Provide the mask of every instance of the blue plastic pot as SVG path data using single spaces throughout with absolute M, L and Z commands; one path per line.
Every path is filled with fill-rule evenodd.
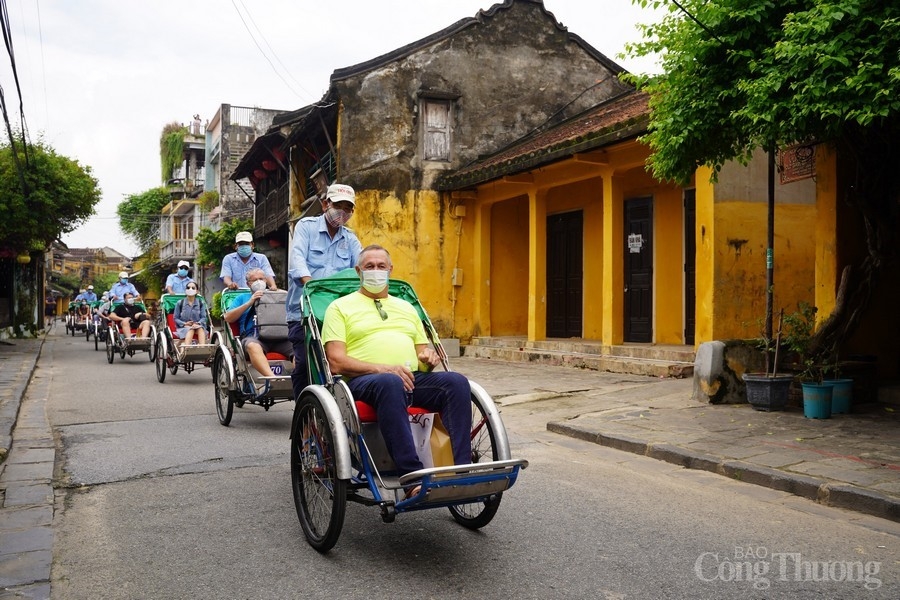
M 804 416 L 808 418 L 821 419 L 826 419 L 831 417 L 831 409 L 833 386 L 826 384 L 822 384 L 802 383 L 803 401 Z
M 853 387 L 853 379 L 835 379 L 823 382 L 832 385 L 832 397 L 831 410 L 832 414 L 847 414 L 851 412 L 852 395 Z

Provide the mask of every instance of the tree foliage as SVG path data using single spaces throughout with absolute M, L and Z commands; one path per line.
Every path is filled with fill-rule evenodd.
M 644 40 L 626 48 L 631 54 L 661 56 L 662 75 L 634 77 L 634 82 L 651 95 L 649 133 L 644 139 L 651 148 L 650 168 L 659 179 L 686 183 L 699 165 L 709 165 L 716 173 L 727 160 L 745 161 L 754 149 L 798 143 L 829 143 L 836 148 L 848 180 L 841 188 L 841 199 L 855 209 L 867 234 L 865 259 L 845 269 L 833 313 L 817 331 L 813 347 L 832 354 L 859 323 L 886 265 L 895 258 L 896 246 L 900 143 L 900 3 L 875 0 L 685 0 L 667 4 L 670 12 L 659 24 L 643 26 Z M 634 0 L 642 7 L 663 5 L 661 0 Z
M 16 251 L 42 250 L 63 234 L 71 232 L 93 215 L 95 205 L 100 201 L 101 193 L 98 182 L 93 176 L 89 166 L 83 166 L 76 160 L 57 154 L 53 148 L 41 141 L 27 146 L 27 155 L 18 139 L 14 144 L 0 142 L 0 238 L 2 245 Z
M 164 126 L 160 139 L 161 177 L 163 183 L 173 177 L 173 171 L 180 167 L 184 159 L 184 138 L 188 133 L 188 128 L 176 122 L 172 122 Z
M 645 138 L 653 151 L 649 164 L 659 179 L 687 182 L 700 164 L 719 168 L 727 160 L 747 158 L 755 148 L 799 142 L 844 142 L 861 151 L 879 135 L 897 135 L 900 108 L 900 5 L 876 0 L 682 0 L 683 13 L 673 2 L 668 4 L 670 12 L 659 24 L 642 26 L 645 40 L 628 46 L 635 55 L 661 55 L 663 75 L 636 77 L 636 83 L 651 95 L 650 133 Z M 641 6 L 660 5 L 660 0 L 636 0 Z
M 237 233 L 241 231 L 253 231 L 253 222 L 249 219 L 235 219 L 222 225 L 220 229 L 215 231 L 208 228 L 201 228 L 197 235 L 197 256 L 196 261 L 197 265 L 210 266 L 221 268 L 222 260 L 224 256 L 234 251 L 234 241 Z
M 120 228 L 126 236 L 136 243 L 142 252 L 148 251 L 159 238 L 160 216 L 162 208 L 171 201 L 171 197 L 166 187 L 157 187 L 141 193 L 128 195 L 117 207 Z

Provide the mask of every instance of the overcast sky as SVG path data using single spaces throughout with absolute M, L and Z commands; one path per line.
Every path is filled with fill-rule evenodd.
M 40 136 L 60 153 L 91 167 L 103 193 L 94 218 L 62 240 L 71 247 L 110 247 L 132 257 L 138 248 L 119 231 L 115 208 L 125 196 L 160 186 L 159 136 L 164 125 L 173 121 L 187 124 L 196 112 L 204 122 L 212 118 L 220 104 L 294 110 L 322 98 L 334 70 L 368 60 L 426 36 L 493 5 L 491 0 L 110 0 L 6 0 L 27 126 L 33 141 Z M 566 27 L 631 72 L 654 71 L 653 62 L 635 62 L 619 57 L 626 42 L 637 40 L 636 23 L 651 23 L 659 15 L 632 6 L 631 0 L 545 0 L 545 6 Z M 18 98 L 9 60 L 0 60 L 0 80 L 12 123 L 19 122 Z

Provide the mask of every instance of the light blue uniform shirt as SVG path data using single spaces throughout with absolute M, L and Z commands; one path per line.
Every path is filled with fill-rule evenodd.
M 94 292 L 90 290 L 87 290 L 82 297 L 85 301 L 90 302 L 96 302 L 98 298 Z
M 259 268 L 263 270 L 267 277 L 274 277 L 274 272 L 266 256 L 259 253 L 252 252 L 246 263 L 236 252 L 232 252 L 224 257 L 220 274 L 220 279 L 228 276 L 241 288 L 248 287 L 246 280 L 246 272 L 253 268 Z
M 361 244 L 354 232 L 343 226 L 338 230 L 332 239 L 323 216 L 303 218 L 296 224 L 290 250 L 288 264 L 288 276 L 289 284 L 286 305 L 286 322 L 301 321 L 300 302 L 303 286 L 300 279 L 307 276 L 316 279 L 324 278 L 345 269 L 355 267 L 362 248 Z
M 120 301 L 124 300 L 124 293 L 130 293 L 135 296 L 140 295 L 132 283 L 128 282 L 124 284 L 120 282 L 116 282 L 109 290 L 109 297 L 116 301 Z
M 195 281 L 190 276 L 180 277 L 176 272 L 168 275 L 164 287 L 167 288 L 171 286 L 173 294 L 185 294 L 187 284 Z

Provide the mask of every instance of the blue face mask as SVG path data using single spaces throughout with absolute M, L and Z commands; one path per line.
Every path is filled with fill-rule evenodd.
M 237 252 L 240 257 L 245 258 L 249 257 L 252 253 L 252 249 L 250 245 L 238 245 Z
M 188 275 L 188 270 L 186 269 L 179 269 L 178 271 L 178 275 L 183 277 Z
M 120 278 L 120 283 L 125 284 L 127 284 L 128 280 L 128 278 Z

